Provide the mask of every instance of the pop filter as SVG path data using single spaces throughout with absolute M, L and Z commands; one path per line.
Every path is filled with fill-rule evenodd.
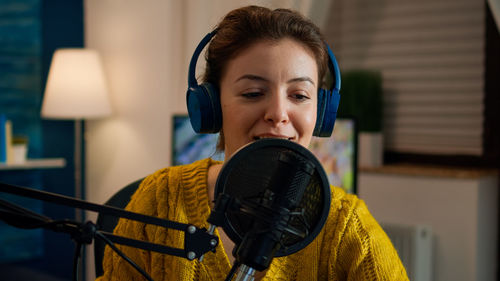
M 277 246 L 267 246 L 274 248 L 273 256 L 287 256 L 300 250 L 309 244 L 320 232 L 327 218 L 330 207 L 331 199 L 330 187 L 325 173 L 320 163 L 312 153 L 302 146 L 291 141 L 279 139 L 263 139 L 251 143 L 238 150 L 223 166 L 216 183 L 214 198 L 219 198 L 222 194 L 236 202 L 237 207 L 227 208 L 225 212 L 225 221 L 222 226 L 228 237 L 237 245 L 233 254 L 237 257 L 242 241 L 246 241 L 249 235 L 255 240 L 262 241 L 262 234 L 274 236 L 271 240 L 276 241 Z

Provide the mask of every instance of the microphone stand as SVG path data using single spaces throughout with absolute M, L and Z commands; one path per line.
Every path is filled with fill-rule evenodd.
M 216 226 L 224 226 L 227 222 L 225 217 L 227 213 L 230 213 L 236 211 L 249 214 L 262 221 L 265 221 L 271 217 L 273 212 L 264 207 L 249 201 L 241 201 L 224 193 L 220 193 L 215 201 L 215 205 L 208 218 L 207 221 L 210 225 L 209 229 L 209 233 L 213 233 Z M 235 281 L 253 281 L 256 270 L 255 268 L 245 263 L 239 255 L 235 255 L 235 261 L 229 273 L 226 277 L 225 281 L 229 281 L 232 280 L 237 269 Z M 233 251 L 233 255 L 239 251 L 242 242 L 236 244 L 235 248 Z M 258 268 L 260 271 L 268 267 L 268 265 L 261 264 Z M 270 257 L 272 260 L 274 253 Z M 290 231 L 290 228 L 285 230 Z M 260 207 L 260 211 L 256 211 L 259 209 Z
M 224 193 L 220 193 L 215 201 L 215 206 L 207 220 L 210 225 L 209 229 L 209 233 L 213 233 L 216 226 L 226 226 L 227 223 L 226 214 L 235 212 L 247 215 L 267 226 L 266 228 L 246 233 L 242 240 L 236 244 L 233 254 L 236 258 L 231 270 L 224 281 L 230 281 L 238 269 L 235 281 L 253 281 L 255 272 L 264 270 L 268 267 L 276 252 L 281 245 L 280 238 L 283 233 L 291 234 L 303 238 L 310 234 L 306 228 L 300 230 L 288 225 L 288 220 L 293 216 L 303 219 L 304 211 L 294 212 L 282 207 L 281 210 L 274 210 L 264 204 L 255 202 L 251 200 L 241 200 Z M 255 241 L 264 238 L 258 234 L 267 233 L 266 240 L 271 241 L 261 250 L 252 248 Z M 271 195 L 266 193 L 268 197 Z M 263 201 L 265 196 L 261 198 Z M 264 255 L 267 258 L 263 259 Z
M 0 199 L 0 219 L 15 227 L 24 229 L 43 228 L 58 232 L 70 234 L 77 244 L 75 251 L 74 270 L 74 280 L 77 280 L 77 262 L 80 255 L 81 247 L 85 244 L 91 244 L 94 238 L 101 239 L 149 280 L 152 280 L 146 272 L 136 265 L 117 248 L 114 243 L 180 257 L 190 260 L 197 258 L 201 262 L 205 253 L 209 251 L 215 252 L 215 248 L 218 244 L 218 238 L 212 233 L 207 233 L 206 229 L 201 229 L 191 225 L 167 220 L 132 212 L 109 206 L 96 204 L 58 194 L 8 184 L 0 183 L 0 191 L 20 196 L 71 207 L 129 219 L 170 229 L 184 231 L 184 249 L 175 248 L 120 236 L 97 229 L 96 225 L 91 220 L 84 223 L 68 220 L 54 220 L 22 207 Z
M 254 279 L 255 269 L 251 267 L 244 264 L 242 264 L 239 269 L 239 274 L 236 275 L 236 277 L 235 281 L 254 281 Z

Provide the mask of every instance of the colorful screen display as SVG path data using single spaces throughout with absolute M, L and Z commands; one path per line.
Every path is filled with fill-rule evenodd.
M 357 141 L 356 124 L 354 119 L 344 118 L 337 118 L 332 136 L 329 138 L 320 138 L 314 137 L 309 148 L 322 164 L 328 177 L 329 183 L 335 186 L 341 187 L 349 193 L 356 193 L 356 174 Z M 196 134 L 193 130 L 187 115 L 175 115 L 173 118 L 173 141 L 172 164 L 177 165 L 188 164 L 198 160 L 210 157 L 216 160 L 223 160 L 224 156 L 222 152 L 216 152 L 216 146 L 219 134 Z
M 347 193 L 356 193 L 356 187 L 357 141 L 356 125 L 354 119 L 337 118 L 332 136 L 328 138 L 313 137 L 309 148 L 322 164 L 331 185 L 343 188 Z

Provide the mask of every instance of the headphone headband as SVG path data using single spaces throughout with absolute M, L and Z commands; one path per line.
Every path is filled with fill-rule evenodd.
M 206 83 L 199 85 L 196 79 L 196 64 L 201 53 L 204 48 L 217 33 L 217 28 L 215 30 L 207 34 L 200 42 L 195 50 L 190 62 L 188 76 L 187 107 L 192 127 L 196 133 L 215 133 L 219 132 L 222 126 L 222 112 L 220 104 L 220 95 L 216 86 Z M 335 80 L 331 89 L 318 88 L 318 103 L 317 118 L 313 134 L 314 136 L 325 137 L 331 136 L 333 130 L 340 98 L 340 93 L 341 80 L 340 71 L 335 56 L 326 42 L 325 43 L 329 59 L 328 66 Z
M 341 76 L 339 67 L 336 58 L 331 49 L 329 45 L 325 42 L 325 44 L 329 58 L 329 68 L 333 75 L 335 80 L 332 91 L 336 91 L 339 92 L 341 87 Z
M 198 86 L 198 84 L 195 75 L 196 71 L 196 67 L 198 59 L 201 53 L 204 48 L 210 41 L 215 35 L 217 31 L 217 29 L 207 34 L 201 41 L 196 48 L 191 59 L 189 67 L 188 76 L 188 85 L 190 88 Z

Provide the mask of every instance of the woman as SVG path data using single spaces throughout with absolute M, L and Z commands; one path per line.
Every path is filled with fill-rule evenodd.
M 322 36 L 316 26 L 295 12 L 280 9 L 272 11 L 266 8 L 251 6 L 232 11 L 217 25 L 217 33 L 209 45 L 204 80 L 219 89 L 222 118 L 221 138 L 218 148 L 224 150 L 226 160 L 244 145 L 261 138 L 283 138 L 307 147 L 311 140 L 316 121 L 318 100 L 317 93 L 327 69 L 327 56 Z M 267 271 L 256 273 L 256 280 L 407 280 L 405 271 L 389 239 L 370 214 L 362 201 L 335 187 L 332 194 L 332 206 L 325 227 L 312 243 L 302 250 L 287 257 L 275 258 Z M 222 163 L 206 158 L 193 164 L 163 169 L 146 178 L 126 209 L 137 212 L 203 227 L 208 227 L 206 220 L 213 205 L 214 188 Z M 221 241 L 215 253 L 207 253 L 202 262 L 121 247 L 125 253 L 156 280 L 224 280 L 234 260 L 231 254 L 234 245 L 222 229 L 217 234 Z M 131 221 L 121 220 L 114 231 L 122 235 L 178 248 L 183 247 L 183 234 L 178 231 L 172 231 Z M 98 280 L 142 280 L 140 274 L 107 247 L 103 264 L 105 274 Z

